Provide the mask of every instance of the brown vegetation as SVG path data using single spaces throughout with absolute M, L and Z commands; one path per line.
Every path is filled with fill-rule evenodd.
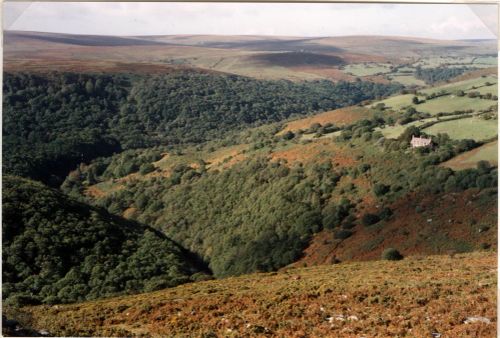
M 305 130 L 309 128 L 312 124 L 317 123 L 323 125 L 330 123 L 339 126 L 350 124 L 362 119 L 371 117 L 372 113 L 369 109 L 363 107 L 351 106 L 317 114 L 313 116 L 304 118 L 287 123 L 284 129 L 277 134 L 281 135 L 289 131 L 296 131 L 300 129 Z
M 496 337 L 496 255 L 493 251 L 452 256 L 408 257 L 399 262 L 383 261 L 350 263 L 286 270 L 276 273 L 256 274 L 233 278 L 188 284 L 158 292 L 70 305 L 44 306 L 23 308 L 24 318 L 37 330 L 47 330 L 53 335 L 80 336 L 197 336 L 252 337 L 256 336 L 289 337 L 429 337 L 439 335 L 446 337 Z M 492 323 L 466 323 L 468 317 L 479 316 Z

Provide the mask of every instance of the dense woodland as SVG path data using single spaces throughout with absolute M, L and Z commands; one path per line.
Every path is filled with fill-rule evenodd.
M 143 225 L 114 216 L 101 209 L 89 206 L 73 200 L 58 191 L 49 188 L 40 183 L 12 176 L 4 176 L 3 181 L 2 266 L 3 274 L 2 295 L 7 304 L 20 305 L 27 304 L 72 302 L 120 294 L 150 291 L 176 285 L 203 277 L 203 266 L 197 258 L 160 233 Z
M 3 168 L 6 173 L 40 180 L 55 186 L 59 185 L 66 174 L 81 162 L 87 162 L 96 157 L 110 155 L 123 149 L 147 147 L 163 144 L 196 143 L 218 138 L 229 131 L 263 123 L 280 121 L 294 115 L 300 115 L 355 104 L 364 100 L 382 97 L 400 90 L 401 86 L 359 82 L 354 83 L 322 81 L 295 83 L 287 81 L 262 81 L 236 76 L 180 72 L 158 76 L 93 75 L 89 74 L 54 73 L 47 75 L 5 73 L 3 91 L 3 139 L 4 145 Z
M 355 184 L 351 184 L 351 192 L 338 188 L 337 183 L 342 177 L 352 180 L 362 175 L 372 182 L 371 192 L 383 206 L 411 191 L 430 193 L 454 192 L 474 188 L 484 189 L 496 187 L 497 170 L 486 163 L 477 168 L 456 172 L 435 165 L 461 152 L 469 150 L 480 145 L 472 140 L 452 141 L 445 134 L 433 138 L 437 147 L 434 152 L 427 149 L 412 153 L 406 152 L 412 134 L 421 134 L 411 126 L 398 140 L 381 140 L 374 128 L 384 121 L 376 119 L 360 121 L 345 128 L 335 142 L 346 145 L 353 142 L 373 155 L 367 155 L 359 167 L 334 168 L 328 160 L 317 164 L 288 164 L 282 161 L 276 162 L 257 154 L 223 171 L 207 171 L 202 162 L 195 168 L 188 165 L 177 165 L 169 177 L 155 177 L 126 181 L 121 189 L 100 198 L 90 201 L 108 209 L 111 213 L 121 214 L 130 207 L 134 209 L 137 220 L 152 225 L 205 259 L 216 276 L 223 276 L 260 271 L 271 271 L 293 262 L 299 257 L 313 234 L 326 228 L 334 230 L 336 239 L 344 239 L 352 235 L 355 224 L 376 223 L 391 216 L 390 209 L 380 207 L 381 212 L 370 220 L 355 217 L 359 195 Z M 100 160 L 78 170 L 69 177 L 63 186 L 64 191 L 84 199 L 83 187 L 92 175 L 94 182 L 107 180 L 110 174 L 141 160 L 140 156 L 121 154 L 115 156 L 106 164 Z M 298 142 L 292 139 L 288 143 Z
M 428 84 L 433 84 L 437 82 L 443 82 L 458 76 L 468 71 L 474 70 L 474 68 L 468 67 L 448 67 L 426 68 L 422 68 L 418 66 L 415 72 L 415 77 L 424 81 Z

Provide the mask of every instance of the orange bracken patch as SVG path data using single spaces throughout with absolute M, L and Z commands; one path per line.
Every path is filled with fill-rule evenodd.
M 313 265 L 330 263 L 335 256 L 341 260 L 368 260 L 379 259 L 382 251 L 386 248 L 393 247 L 401 251 L 404 255 L 437 254 L 449 253 L 462 248 L 477 249 L 482 242 L 495 249 L 497 245 L 496 219 L 497 211 L 496 199 L 492 198 L 485 203 L 482 196 L 482 202 L 478 202 L 479 194 L 477 190 L 473 189 L 460 193 L 450 193 L 438 195 L 418 195 L 414 193 L 402 198 L 390 206 L 394 213 L 390 220 L 368 227 L 361 225 L 355 226 L 353 236 L 340 242 L 333 239 L 333 235 L 331 231 L 326 230 L 314 236 L 309 246 L 304 252 L 304 257 L 294 265 Z M 370 212 L 376 213 L 381 206 L 375 203 L 367 206 L 362 213 Z
M 370 117 L 371 111 L 365 107 L 351 106 L 317 114 L 313 116 L 289 122 L 283 130 L 278 133 L 278 136 L 288 131 L 296 131 L 300 129 L 304 130 L 309 128 L 313 123 L 319 123 L 322 125 L 329 123 L 340 126 L 352 123 L 362 119 Z

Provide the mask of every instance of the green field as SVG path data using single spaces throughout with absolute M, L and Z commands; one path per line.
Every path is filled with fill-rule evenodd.
M 440 86 L 427 88 L 420 91 L 421 93 L 426 94 L 436 93 L 441 91 L 445 91 L 449 93 L 457 92 L 458 90 L 467 91 L 474 88 L 472 87 L 480 87 L 484 86 L 486 82 L 497 83 L 498 79 L 493 76 L 489 76 L 485 77 L 480 77 L 472 79 L 451 83 Z
M 488 139 L 497 135 L 498 129 L 497 120 L 485 120 L 476 117 L 468 118 L 444 122 L 433 125 L 423 131 L 428 134 L 435 135 L 439 133 L 446 133 L 453 139 L 473 139 L 477 141 Z
M 395 73 L 397 74 L 389 74 L 391 75 L 386 77 L 389 79 L 389 78 L 393 81 L 400 83 L 404 85 L 411 85 L 424 86 L 426 83 L 422 80 L 415 78 L 413 75 L 409 74 L 399 73 Z
M 418 120 L 420 121 L 415 121 L 402 125 L 397 124 L 393 126 L 386 126 L 383 128 L 377 128 L 374 130 L 379 131 L 387 138 L 394 138 L 394 139 L 400 136 L 408 127 L 412 126 L 416 126 L 418 127 L 426 123 L 434 121 L 437 121 L 437 118 L 428 118 L 430 119 Z
M 495 56 L 481 56 L 483 57 L 478 57 L 474 59 L 473 63 L 474 65 L 478 64 L 482 64 L 492 66 L 496 66 L 498 63 L 498 58 Z
M 386 107 L 390 108 L 394 110 L 400 110 L 405 107 L 413 105 L 412 104 L 412 98 L 415 96 L 412 94 L 405 94 L 403 95 L 399 95 L 395 96 L 379 101 L 372 103 L 371 106 L 373 107 L 379 103 L 383 103 L 387 106 Z
M 472 89 L 468 91 L 470 92 L 478 92 L 482 95 L 489 93 L 493 95 L 498 95 L 498 84 L 493 84 L 495 85 L 487 86 L 483 86 L 476 89 Z
M 498 165 L 498 141 L 494 141 L 486 144 L 478 148 L 461 154 L 443 163 L 442 162 L 442 166 L 448 167 L 454 170 L 458 170 L 470 168 L 474 168 L 477 166 L 477 162 L 484 160 L 488 161 L 493 165 Z
M 470 98 L 466 96 L 458 97 L 454 95 L 447 95 L 434 99 L 428 100 L 425 102 L 414 106 L 419 111 L 429 113 L 434 115 L 440 112 L 451 112 L 470 109 L 476 111 L 484 110 L 496 104 L 496 101 L 484 99 L 476 98 Z
M 470 98 L 466 96 L 460 97 L 453 95 L 449 95 L 440 97 L 426 101 L 417 105 L 412 104 L 412 100 L 415 95 L 411 94 L 407 94 L 403 95 L 399 95 L 383 100 L 372 103 L 370 106 L 373 107 L 380 103 L 384 103 L 386 107 L 394 110 L 399 111 L 411 106 L 418 110 L 418 111 L 428 113 L 432 115 L 442 112 L 451 112 L 470 109 L 476 111 L 484 110 L 496 104 L 496 101 L 477 98 Z
M 352 64 L 345 66 L 343 71 L 346 73 L 351 74 L 355 76 L 367 76 L 374 75 L 380 73 L 387 73 L 391 71 L 390 64 L 378 63 L 364 63 L 360 64 Z

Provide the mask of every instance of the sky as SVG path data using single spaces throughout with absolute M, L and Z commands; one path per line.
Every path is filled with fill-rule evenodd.
M 324 36 L 361 35 L 388 35 L 421 37 L 441 39 L 487 39 L 496 38 L 498 31 L 498 11 L 496 5 L 474 5 L 452 4 L 437 5 L 423 4 L 383 4 L 259 3 L 169 3 L 69 2 L 24 2 L 4 3 L 3 29 L 83 34 L 118 35 L 218 34 L 233 35 Z

